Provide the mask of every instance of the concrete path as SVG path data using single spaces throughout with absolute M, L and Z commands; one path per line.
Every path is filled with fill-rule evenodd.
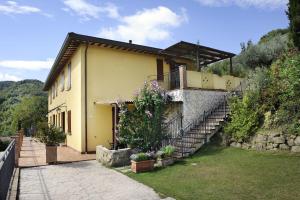
M 57 200 L 103 200 L 158 200 L 161 198 L 152 189 L 142 184 L 137 182 L 122 174 L 111 169 L 104 167 L 96 161 L 82 161 L 73 163 L 26 168 L 21 169 L 20 180 L 20 191 L 19 200 L 42 200 L 46 199 Z
M 24 137 L 23 139 L 23 143 L 21 149 L 19 161 L 19 166 L 22 167 L 29 167 L 46 165 L 46 158 L 45 145 L 41 143 L 34 140 L 33 138 L 29 137 Z M 94 160 L 95 158 L 95 154 L 82 154 L 70 148 L 65 146 L 62 146 L 57 148 L 57 158 L 59 163 L 64 163 L 76 161 L 90 160 Z

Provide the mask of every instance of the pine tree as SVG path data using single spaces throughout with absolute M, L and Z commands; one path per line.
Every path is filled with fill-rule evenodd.
M 289 0 L 288 7 L 288 9 L 287 14 L 290 21 L 290 25 L 291 35 L 295 45 L 299 50 L 300 48 L 300 1 L 298 0 Z

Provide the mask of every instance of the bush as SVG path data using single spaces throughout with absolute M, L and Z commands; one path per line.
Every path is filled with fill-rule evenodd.
M 258 101 L 259 101 L 259 94 L 256 92 L 249 91 L 244 95 L 243 99 L 239 99 L 238 97 L 235 97 L 230 100 L 230 105 L 231 113 L 230 122 L 225 125 L 224 130 L 226 134 L 230 135 L 234 138 L 238 140 L 246 140 L 252 135 L 256 132 L 259 127 L 262 116 L 262 115 Z
M 153 159 L 154 158 L 150 155 L 152 154 L 143 153 L 139 153 L 137 154 L 132 154 L 130 157 L 130 159 L 137 162 L 149 160 Z
M 165 130 L 163 129 L 164 121 L 163 115 L 167 101 L 167 97 L 164 91 L 159 87 L 157 82 L 152 82 L 151 84 L 145 83 L 144 87 L 140 91 L 134 99 L 134 104 L 135 108 L 132 110 L 128 109 L 127 105 L 121 103 L 120 108 L 120 114 L 119 129 L 120 133 L 119 138 L 120 142 L 129 146 L 132 148 L 137 148 L 142 151 L 147 152 L 147 151 L 156 150 L 160 147 L 161 143 L 167 136 Z
M 58 143 L 62 143 L 65 141 L 66 135 L 61 129 L 57 128 L 53 125 L 48 125 L 48 123 L 40 123 L 38 126 L 38 130 L 37 139 L 41 142 L 45 144 L 47 145 L 45 146 L 56 146 L 60 144 Z
M 273 69 L 278 73 L 277 77 L 274 82 L 276 81 L 280 86 L 280 90 L 277 98 L 279 102 L 279 106 L 276 110 L 274 118 L 275 118 L 274 123 L 275 126 L 284 126 L 287 132 L 293 134 L 300 134 L 300 97 L 300 67 L 299 69 L 300 63 L 300 56 L 299 52 L 291 52 L 291 54 L 288 54 L 283 58 L 273 65 Z
M 158 157 L 164 159 L 162 158 L 172 157 L 172 155 L 173 155 L 175 151 L 175 147 L 170 145 L 169 145 L 165 147 L 163 147 L 159 152 L 158 150 L 157 155 Z
M 231 115 L 231 119 L 224 129 L 226 133 L 237 139 L 246 139 L 257 131 L 258 128 L 262 127 L 265 129 L 282 129 L 284 132 L 296 135 L 300 135 L 300 67 L 300 56 L 299 52 L 291 50 L 291 51 L 279 57 L 278 61 L 274 62 L 270 68 L 259 68 L 249 74 L 248 79 L 248 87 L 242 99 L 235 97 L 230 101 Z

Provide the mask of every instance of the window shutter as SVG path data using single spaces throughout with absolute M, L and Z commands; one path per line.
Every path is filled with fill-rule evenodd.
M 71 133 L 71 111 L 68 111 L 68 133 Z
M 157 59 L 157 81 L 164 81 L 164 77 L 163 72 L 164 74 L 163 69 L 163 60 L 161 59 Z

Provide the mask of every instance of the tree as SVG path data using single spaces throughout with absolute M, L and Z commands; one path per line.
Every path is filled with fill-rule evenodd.
M 290 21 L 290 26 L 291 36 L 294 42 L 294 44 L 299 50 L 300 48 L 300 1 L 298 0 L 289 0 L 288 7 L 288 9 L 287 14 Z
M 47 121 L 46 115 L 47 113 L 47 99 L 43 97 L 38 96 L 35 96 L 31 97 L 24 97 L 19 104 L 17 104 L 14 108 L 12 112 L 13 120 L 13 129 L 16 130 L 20 128 L 23 128 L 28 131 L 30 129 L 36 130 L 37 126 L 38 123 Z

